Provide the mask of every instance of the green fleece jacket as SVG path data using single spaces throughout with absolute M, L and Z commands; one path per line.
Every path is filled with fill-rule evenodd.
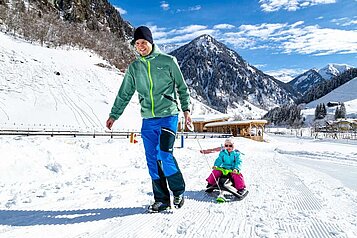
M 119 90 L 113 106 L 111 110 L 110 117 L 116 120 L 120 117 L 135 91 L 136 90 L 138 92 L 139 100 L 141 107 L 141 114 L 143 118 L 164 117 L 179 114 L 179 109 L 177 99 L 177 93 L 178 93 L 182 111 L 189 110 L 190 100 L 188 89 L 175 57 L 163 53 L 154 45 L 152 53 L 145 57 L 140 57 L 130 64 Z

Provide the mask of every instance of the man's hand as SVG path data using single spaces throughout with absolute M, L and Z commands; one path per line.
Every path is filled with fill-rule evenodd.
M 193 131 L 194 128 L 192 122 L 191 116 L 189 111 L 185 111 L 184 113 L 185 123 L 186 127 L 191 131 Z
M 238 174 L 239 174 L 239 171 L 237 169 L 233 169 L 233 173 Z
M 110 130 L 111 129 L 113 125 L 115 120 L 112 118 L 110 116 L 106 122 L 106 127 Z

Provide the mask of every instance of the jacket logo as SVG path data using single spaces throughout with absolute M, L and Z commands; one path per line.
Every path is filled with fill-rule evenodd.
M 158 70 L 162 70 L 164 68 L 162 67 L 157 67 Z

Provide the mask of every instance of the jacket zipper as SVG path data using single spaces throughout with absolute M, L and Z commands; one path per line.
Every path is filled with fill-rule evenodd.
M 153 83 L 151 75 L 151 68 L 150 61 L 147 61 L 148 67 L 148 75 L 150 82 L 150 92 L 151 104 L 152 114 L 154 118 L 155 116 L 154 110 L 155 106 L 154 104 L 153 89 Z

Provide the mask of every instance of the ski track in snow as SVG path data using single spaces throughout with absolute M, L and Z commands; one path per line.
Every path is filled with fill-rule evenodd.
M 338 184 L 331 187 L 329 179 L 316 173 L 317 180 L 311 179 L 316 171 L 299 172 L 300 167 L 292 167 L 276 149 L 278 142 L 272 144 L 255 142 L 237 137 L 239 148 L 244 152 L 243 161 L 243 172 L 249 193 L 245 199 L 223 204 L 217 204 L 214 197 L 204 193 L 205 179 L 210 174 L 210 167 L 217 155 L 216 153 L 205 155 L 199 153 L 200 147 L 209 148 L 219 145 L 222 139 L 186 140 L 186 149 L 175 149 L 175 155 L 183 172 L 186 182 L 185 205 L 180 209 L 174 209 L 169 213 L 150 214 L 146 213 L 146 208 L 152 201 L 151 182 L 147 173 L 143 147 L 141 143 L 133 145 L 124 140 L 29 137 L 0 138 L 0 150 L 7 148 L 9 161 L 0 160 L 2 164 L 0 188 L 0 237 L 71 237 L 75 238 L 92 237 L 259 237 L 353 237 L 357 234 L 356 227 L 356 193 L 341 188 Z M 328 189 L 318 190 L 323 186 L 329 186 L 333 193 L 325 194 Z M 14 179 L 8 179 L 17 172 L 19 176 Z
M 55 124 L 59 127 L 68 127 L 70 123 L 74 123 L 76 128 L 95 130 L 101 130 L 105 129 L 103 123 L 106 119 L 107 115 L 110 110 L 108 102 L 112 101 L 113 95 L 115 95 L 119 86 L 116 78 L 121 78 L 119 70 L 102 68 L 94 65 L 104 60 L 93 56 L 89 53 L 83 53 L 73 50 L 68 53 L 69 60 L 63 63 L 62 54 L 65 50 L 56 51 L 51 49 L 47 49 L 46 54 L 41 47 L 40 50 L 34 46 L 23 45 L 18 42 L 13 43 L 6 38 L 5 47 L 0 47 L 0 66 L 4 68 L 0 82 L 0 114 L 1 124 L 5 124 L 5 126 L 28 127 L 34 126 L 47 127 L 51 127 L 51 124 Z M 40 118 L 35 125 L 29 120 L 22 120 L 28 113 L 34 113 Z M 83 62 L 75 62 L 74 58 L 79 56 L 82 53 Z M 68 118 L 64 121 L 59 119 L 60 114 L 66 114 Z M 50 115 L 43 109 L 48 107 L 54 109 Z M 12 104 L 16 104 L 15 108 L 23 108 L 22 112 L 13 108 L 8 106 Z M 19 47 L 16 51 L 10 49 L 15 46 Z M 35 50 L 37 54 L 33 54 L 31 50 Z M 44 57 L 43 53 L 48 55 Z M 69 56 L 72 53 L 74 57 Z

